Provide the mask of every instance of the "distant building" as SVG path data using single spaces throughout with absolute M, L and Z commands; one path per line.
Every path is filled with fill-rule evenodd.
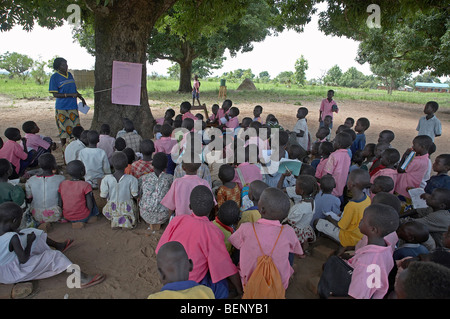
M 416 82 L 415 86 L 415 90 L 417 91 L 424 92 L 435 92 L 448 93 L 449 91 L 449 84 L 441 83 L 432 83 L 420 82 Z

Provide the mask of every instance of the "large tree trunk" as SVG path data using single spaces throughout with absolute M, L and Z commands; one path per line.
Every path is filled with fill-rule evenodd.
M 189 42 L 183 42 L 181 46 L 181 51 L 183 55 L 182 59 L 178 60 L 180 67 L 180 77 L 178 93 L 188 93 L 192 91 L 191 78 L 192 80 L 192 62 L 198 55 L 195 54 L 194 49 L 190 46 Z
M 95 69 L 95 86 L 94 91 L 102 91 L 95 94 L 94 101 L 94 114 L 91 129 L 99 130 L 100 126 L 104 123 L 110 124 L 112 134 L 123 128 L 122 119 L 126 117 L 132 120 L 137 131 L 145 138 L 153 138 L 153 128 L 155 121 L 149 107 L 146 80 L 147 75 L 146 66 L 146 49 L 151 30 L 158 18 L 174 4 L 176 0 L 124 0 L 114 1 L 113 5 L 103 6 L 99 5 L 94 9 L 95 21 L 95 50 L 96 54 Z M 113 61 L 119 61 L 143 64 L 141 84 L 141 106 L 111 104 L 111 90 L 106 90 L 112 88 L 112 69 Z

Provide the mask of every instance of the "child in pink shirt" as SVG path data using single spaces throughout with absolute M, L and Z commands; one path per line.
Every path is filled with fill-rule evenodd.
M 245 291 L 245 287 L 256 266 L 258 257 L 264 253 L 268 255 L 273 250 L 271 257 L 280 273 L 284 288 L 287 289 L 289 284 L 289 279 L 294 271 L 292 267 L 293 258 L 293 254 L 304 256 L 302 248 L 298 239 L 292 227 L 288 225 L 282 225 L 281 221 L 287 217 L 290 207 L 290 202 L 288 196 L 279 189 L 269 187 L 264 190 L 261 195 L 258 204 L 258 209 L 262 218 L 254 223 L 249 222 L 241 224 L 237 231 L 229 237 L 229 241 L 235 248 L 240 250 L 239 269 L 242 283 Z M 261 246 L 261 250 L 255 236 L 255 231 Z M 280 236 L 274 249 L 274 244 L 278 236 Z
M 155 250 L 156 254 L 161 246 L 170 241 L 178 241 L 184 246 L 189 258 L 193 263 L 193 268 L 189 275 L 189 279 L 209 287 L 213 290 L 216 299 L 228 298 L 229 291 L 227 279 L 229 279 L 236 290 L 238 295 L 242 295 L 242 287 L 239 278 L 238 270 L 233 263 L 225 245 L 224 236 L 221 230 L 210 221 L 208 217 L 214 206 L 214 197 L 209 188 L 202 185 L 193 188 L 188 196 L 190 208 L 188 214 L 174 217 L 169 223 L 161 237 Z
M 389 192 L 394 194 L 395 185 L 397 180 L 398 172 L 396 168 L 395 170 L 395 165 L 399 162 L 400 158 L 400 154 L 397 150 L 393 148 L 389 148 L 384 151 L 381 156 L 380 161 L 381 165 L 386 166 L 378 171 L 373 175 L 371 177 L 370 183 L 373 184 L 375 179 L 380 176 L 387 176 L 393 179 L 394 184 L 394 188 Z M 373 198 L 373 196 L 370 197 Z
M 367 236 L 367 244 L 357 249 L 354 256 L 348 260 L 348 264 L 353 268 L 353 271 L 348 293 L 349 296 L 358 299 L 382 299 L 388 291 L 389 285 L 388 276 L 394 265 L 392 243 L 387 241 L 390 237 L 389 235 L 396 231 L 399 225 L 398 212 L 390 206 L 383 204 L 373 204 L 365 209 L 364 214 L 359 226 L 361 233 Z
M 182 102 L 180 106 L 180 112 L 182 115 L 182 120 L 187 119 L 185 118 L 190 118 L 195 121 L 195 120 L 199 120 L 195 117 L 195 115 L 190 112 L 192 105 L 189 103 L 191 102 L 184 101 L 186 102 Z
M 177 145 L 177 140 L 171 137 L 172 132 L 173 130 L 171 125 L 167 124 L 163 124 L 161 127 L 161 138 L 157 140 L 154 140 L 155 152 L 155 153 L 162 152 L 166 154 L 171 154 L 173 146 Z
M 112 154 L 116 151 L 115 148 L 115 143 L 116 139 L 114 137 L 110 136 L 111 133 L 109 124 L 102 124 L 100 128 L 99 135 L 99 141 L 97 144 L 97 148 L 103 149 L 105 151 L 108 158 L 108 161 L 111 161 Z
M 33 164 L 37 165 L 37 161 L 38 157 L 44 153 L 49 152 L 56 149 L 57 145 L 52 140 L 50 137 L 39 135 L 40 129 L 37 124 L 33 121 L 26 121 L 22 126 L 22 130 L 26 133 L 25 136 L 27 147 L 28 153 L 32 152 L 33 160 L 34 163 L 30 164 L 30 166 L 34 166 Z
M 13 167 L 13 174 L 8 179 L 16 179 L 20 177 L 23 173 L 25 169 L 30 163 L 31 159 L 32 160 L 27 152 L 26 139 L 21 137 L 20 130 L 16 128 L 6 128 L 4 135 L 8 139 L 0 150 L 0 158 L 6 159 L 10 162 Z M 19 141 L 22 141 L 22 145 L 19 144 Z
M 225 124 L 228 120 L 228 117 L 230 109 L 232 105 L 232 101 L 228 99 L 226 100 L 224 100 L 224 101 L 221 108 L 218 110 L 216 118 L 217 118 L 217 124 L 221 125 Z
M 419 187 L 422 180 L 428 168 L 429 158 L 428 150 L 431 146 L 433 142 L 429 136 L 425 135 L 420 135 L 414 138 L 413 143 L 412 149 L 406 151 L 399 165 L 397 181 L 396 180 L 395 192 L 409 199 L 410 197 L 408 190 L 410 188 L 415 188 Z M 401 170 L 400 166 L 411 151 L 415 151 L 415 156 L 406 168 L 405 170 Z
M 227 123 L 226 121 L 225 127 L 228 128 L 234 129 L 238 127 L 239 125 L 239 121 L 238 116 L 240 113 L 239 109 L 235 107 L 232 107 L 230 110 L 229 115 L 229 119 Z
M 321 142 L 319 146 L 319 148 L 318 152 L 321 157 L 320 161 L 316 168 L 315 178 L 319 179 L 325 175 L 324 170 L 327 164 L 330 155 L 333 151 L 333 144 L 330 142 Z
M 350 166 L 351 162 L 351 159 L 348 153 L 347 149 L 353 143 L 352 138 L 349 134 L 345 133 L 340 133 L 336 135 L 334 141 L 334 145 L 335 151 L 330 154 L 328 161 L 324 169 L 324 174 L 329 174 L 333 176 L 336 182 L 336 186 L 332 193 L 335 196 L 339 197 L 343 196 L 343 191 L 346 184 Z
M 195 187 L 199 185 L 203 185 L 207 187 L 211 190 L 209 183 L 205 180 L 197 176 L 197 171 L 201 165 L 201 163 L 190 163 L 182 162 L 182 168 L 187 173 L 183 177 L 174 179 L 174 180 L 169 190 L 162 200 L 161 199 L 161 204 L 169 209 L 169 213 L 171 216 L 174 212 L 176 216 L 185 215 L 189 215 L 191 212 L 189 198 L 191 192 Z

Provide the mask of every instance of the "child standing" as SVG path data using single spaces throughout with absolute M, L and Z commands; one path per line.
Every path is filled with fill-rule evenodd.
M 433 171 L 437 173 L 435 176 L 431 176 L 426 185 L 424 189 L 425 193 L 430 194 L 435 188 L 439 188 L 450 189 L 450 176 L 447 174 L 450 169 L 450 154 L 441 154 L 436 157 L 432 167 Z
M 335 151 L 330 154 L 328 161 L 325 166 L 324 170 L 324 174 L 329 174 L 333 176 L 336 182 L 336 186 L 331 194 L 340 198 L 343 203 L 343 194 L 344 188 L 346 183 L 351 162 L 351 159 L 348 153 L 347 148 L 352 144 L 352 139 L 350 135 L 346 133 L 340 133 L 336 135 L 333 143 Z
M 79 151 L 78 159 L 82 161 L 85 167 L 86 171 L 85 180 L 92 185 L 93 189 L 97 189 L 101 179 L 107 174 L 111 174 L 111 169 L 110 164 L 105 151 L 103 149 L 97 148 L 97 144 L 99 141 L 99 136 L 98 132 L 94 130 L 90 130 L 87 134 L 88 145 L 89 146 Z
M 410 199 L 410 196 L 408 192 L 408 188 L 415 188 L 419 187 L 428 167 L 429 158 L 428 151 L 432 144 L 433 143 L 431 137 L 424 135 L 419 135 L 413 139 L 413 145 L 412 149 L 407 150 L 403 156 L 402 160 L 399 165 L 398 172 L 399 172 L 396 183 L 395 192 L 402 196 L 406 199 Z M 401 166 L 405 159 L 411 152 L 415 152 L 415 155 L 405 170 L 401 169 Z
M 311 221 L 311 226 L 318 219 L 326 217 L 325 213 L 333 212 L 336 217 L 340 218 L 341 214 L 340 208 L 341 204 L 339 198 L 331 194 L 336 185 L 334 178 L 330 175 L 324 175 L 319 181 L 320 185 L 320 189 L 319 193 L 315 197 L 314 203 L 315 205 L 315 209 L 313 217 Z
M 294 271 L 290 262 L 290 254 L 295 254 L 303 257 L 303 251 L 299 241 L 292 227 L 288 225 L 282 225 L 281 221 L 287 217 L 290 206 L 290 200 L 280 189 L 268 187 L 262 193 L 257 206 L 262 218 L 253 223 L 243 223 L 236 232 L 229 237 L 230 243 L 236 248 L 240 250 L 239 267 L 241 280 L 244 290 L 256 266 L 258 257 L 265 254 L 268 255 L 272 252 L 271 257 L 280 274 L 284 289 L 288 288 L 290 278 Z
M 323 126 L 323 123 L 325 116 L 329 115 L 333 118 L 333 113 L 338 113 L 339 109 L 336 103 L 333 99 L 334 95 L 334 91 L 330 89 L 327 93 L 327 98 L 323 99 L 321 103 L 320 108 L 319 118 L 320 126 Z M 331 124 L 329 128 L 331 129 L 333 125 L 331 121 Z
M 155 153 L 153 160 L 153 167 L 154 171 L 144 175 L 139 178 L 139 188 L 140 200 L 139 202 L 140 214 L 144 221 L 149 224 L 151 230 L 158 230 L 160 226 L 168 221 L 170 216 L 168 208 L 162 205 L 161 201 L 170 189 L 173 181 L 173 175 L 167 174 L 165 171 L 168 162 L 166 154 L 162 152 Z
M 70 176 L 70 180 L 64 180 L 59 186 L 58 192 L 60 197 L 60 206 L 62 207 L 64 219 L 70 221 L 72 224 L 72 228 L 83 228 L 85 223 L 90 222 L 94 222 L 97 218 L 99 211 L 96 205 L 91 185 L 83 180 L 83 176 L 85 175 L 85 169 L 83 163 L 78 160 L 73 160 L 67 166 L 67 172 Z
M 10 162 L 13 167 L 13 172 L 9 179 L 16 179 L 23 175 L 26 168 L 32 160 L 27 151 L 26 139 L 21 137 L 20 130 L 16 128 L 7 128 L 4 133 L 6 138 L 8 139 L 0 150 L 0 158 L 6 159 Z M 22 141 L 22 146 L 17 142 Z
M 35 220 L 40 223 L 55 222 L 59 221 L 62 216 L 62 209 L 59 205 L 58 200 L 58 190 L 60 185 L 65 179 L 64 175 L 55 174 L 57 167 L 56 158 L 50 153 L 45 153 L 38 159 L 39 166 L 42 170 L 41 174 L 32 176 L 26 183 L 25 185 L 27 200 L 31 201 L 30 210 Z
M 297 112 L 297 116 L 296 114 L 298 120 L 293 130 L 296 133 L 297 141 L 302 148 L 307 151 L 309 150 L 308 146 L 309 140 L 309 136 L 308 127 L 306 119 L 306 117 L 308 113 L 308 109 L 304 107 L 300 107 Z
M 217 203 L 219 210 L 221 205 L 225 202 L 229 200 L 233 200 L 241 208 L 241 190 L 236 182 L 232 182 L 235 176 L 235 170 L 230 164 L 224 164 L 220 166 L 218 175 L 223 185 L 219 187 L 217 193 Z
M 228 298 L 229 292 L 227 279 L 229 279 L 239 295 L 243 294 L 237 268 L 233 263 L 229 254 L 226 249 L 224 241 L 224 234 L 207 218 L 214 206 L 214 197 L 209 188 L 204 185 L 198 185 L 193 188 L 189 195 L 189 213 L 176 216 L 171 220 L 161 237 L 155 250 L 157 254 L 160 248 L 166 243 L 172 241 L 178 241 L 184 246 L 189 257 L 193 263 L 193 269 L 189 274 L 189 279 L 209 287 L 213 290 L 216 299 Z
M 418 135 L 426 135 L 432 139 L 433 143 L 435 138 L 441 136 L 442 132 L 441 122 L 435 115 L 439 107 L 438 103 L 434 101 L 430 101 L 426 103 L 423 111 L 426 115 L 420 118 L 418 125 L 416 129 L 418 131 Z
M 194 81 L 192 95 L 193 101 L 192 105 L 195 106 L 195 100 L 197 100 L 200 107 L 201 105 L 199 98 L 200 92 L 199 94 L 200 82 L 198 76 L 199 75 L 195 75 L 194 77 Z
M 291 226 L 294 230 L 301 244 L 303 251 L 307 253 L 310 242 L 314 242 L 316 238 L 314 230 L 311 224 L 314 214 L 315 209 L 314 204 L 314 199 L 318 191 L 317 181 L 314 176 L 306 175 L 300 175 L 297 177 L 296 190 L 296 194 L 302 197 L 301 201 L 290 208 L 288 215 L 284 222 Z
M 137 209 L 135 199 L 139 195 L 138 181 L 134 176 L 125 174 L 124 173 L 128 160 L 126 155 L 122 152 L 115 152 L 111 158 L 115 173 L 107 175 L 102 179 L 100 187 L 100 197 L 107 199 L 107 202 L 103 209 L 103 214 L 107 219 L 111 221 L 111 227 L 114 229 L 131 229 L 135 227 L 137 223 Z
M 19 231 L 17 227 L 21 224 L 22 214 L 22 210 L 16 203 L 8 202 L 0 205 L 0 249 L 1 253 L 0 264 L 0 284 L 11 284 L 47 278 L 54 276 L 67 270 L 73 263 L 63 254 L 74 241 L 70 240 L 61 243 L 51 240 L 44 231 L 34 228 L 26 228 Z M 92 276 L 80 271 L 80 288 L 86 288 L 100 283 L 105 279 L 105 275 L 99 275 Z
M 146 139 L 141 142 L 141 151 L 143 158 L 136 161 L 131 164 L 131 175 L 139 179 L 143 175 L 151 173 L 154 169 L 152 165 L 152 155 L 155 150 L 154 141 Z
M 157 261 L 157 266 L 161 281 L 163 286 L 160 292 L 154 293 L 148 296 L 148 299 L 214 299 L 214 293 L 210 288 L 199 284 L 193 280 L 189 280 L 189 274 L 193 269 L 193 265 L 192 261 L 188 256 L 186 251 L 181 243 L 174 241 L 170 241 L 161 246 L 156 257 Z
M 353 142 L 350 148 L 351 149 L 353 155 L 357 150 L 363 150 L 365 146 L 366 142 L 366 138 L 365 133 L 370 126 L 370 122 L 367 118 L 361 117 L 363 118 L 359 118 L 356 122 L 355 129 L 356 133 L 356 138 Z
M 112 155 L 115 150 L 115 141 L 116 139 L 114 137 L 110 136 L 110 128 L 109 124 L 102 124 L 100 129 L 99 136 L 99 141 L 97 144 L 97 148 L 103 149 L 106 153 L 108 160 L 109 162 L 110 160 Z
M 347 188 L 351 191 L 352 197 L 350 201 L 345 206 L 340 220 L 336 221 L 332 217 L 328 216 L 324 219 L 318 219 L 315 226 L 317 230 L 332 238 L 343 246 L 355 246 L 363 236 L 358 227 L 364 213 L 364 210 L 371 204 L 371 200 L 363 191 L 368 185 L 370 181 L 370 177 L 367 171 L 360 169 L 356 169 L 349 174 L 347 184 Z
M 78 159 L 79 151 L 84 148 L 88 145 L 87 136 L 88 131 L 86 130 L 81 126 L 75 126 L 72 131 L 72 132 L 74 139 L 67 145 L 66 146 L 64 152 L 64 160 L 66 164 L 67 164 L 72 161 Z

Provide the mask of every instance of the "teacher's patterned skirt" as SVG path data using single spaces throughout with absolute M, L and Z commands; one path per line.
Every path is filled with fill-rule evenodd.
M 59 130 L 59 137 L 69 139 L 72 137 L 72 131 L 75 126 L 80 126 L 80 122 L 78 109 L 68 110 L 61 110 L 55 109 L 55 115 L 56 123 Z

